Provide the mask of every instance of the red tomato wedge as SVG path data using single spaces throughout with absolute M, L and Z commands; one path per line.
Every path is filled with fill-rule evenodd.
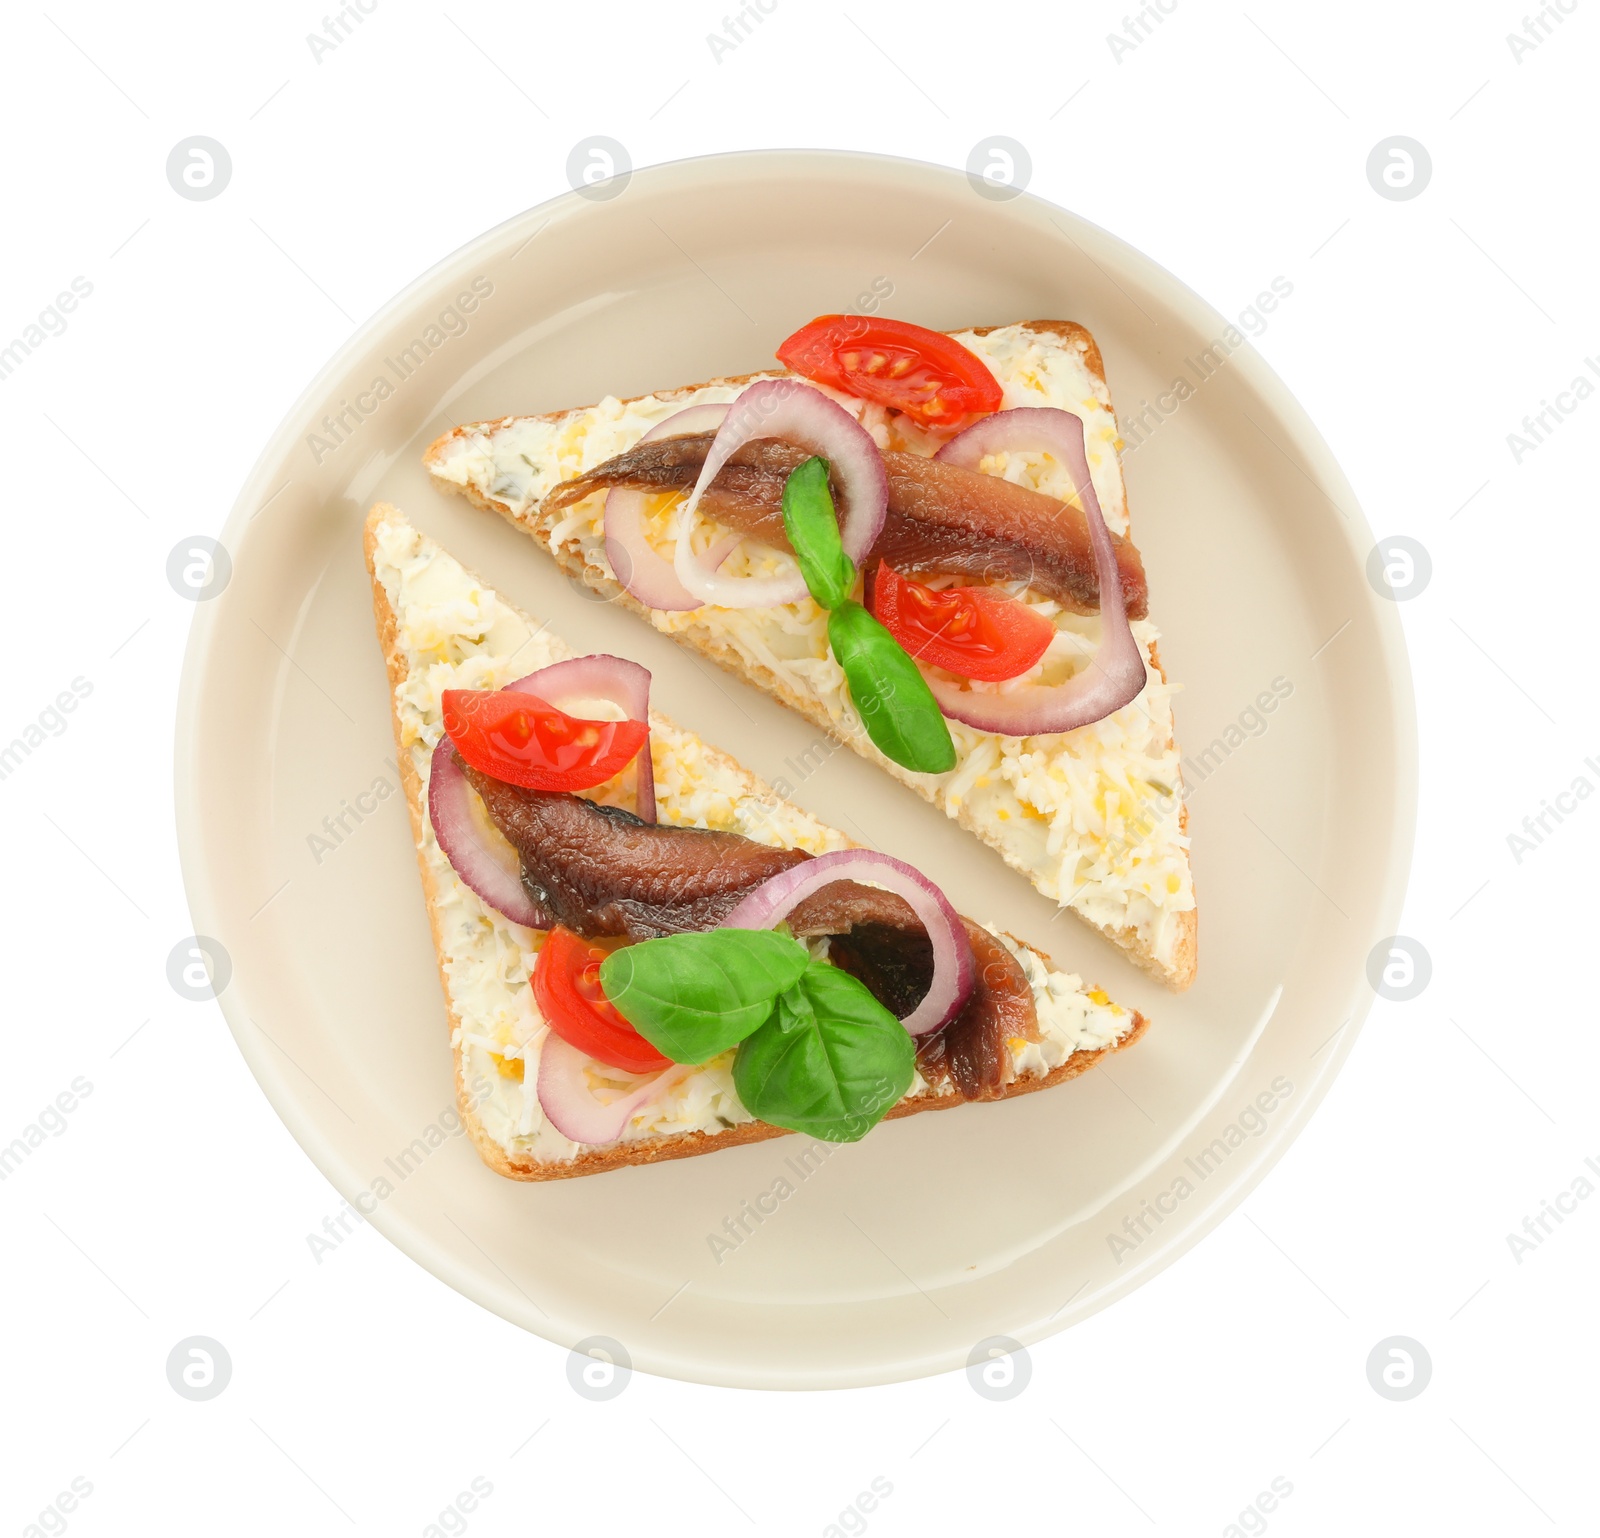
M 1001 387 L 979 357 L 945 335 L 906 322 L 855 315 L 825 315 L 816 318 L 781 344 L 775 355 L 794 372 L 854 396 L 900 410 L 921 426 L 951 430 L 973 416 L 999 410 L 1002 400 Z
M 993 588 L 965 587 L 936 590 L 896 573 L 887 563 L 879 563 L 872 584 L 870 610 L 914 659 L 976 681 L 998 682 L 1019 676 L 1039 661 L 1057 632 L 1051 622 L 1020 601 Z
M 670 1067 L 672 1062 L 654 1049 L 603 995 L 598 969 L 610 951 L 600 944 L 587 941 L 559 924 L 550 931 L 535 963 L 532 984 L 536 1001 L 551 1029 L 569 1045 L 609 1065 L 640 1074 Z
M 517 691 L 446 690 L 441 697 L 445 729 L 464 762 L 496 779 L 531 789 L 566 793 L 588 789 L 611 779 L 636 756 L 646 740 L 649 726 L 643 721 L 596 721 L 570 716 L 533 695 Z

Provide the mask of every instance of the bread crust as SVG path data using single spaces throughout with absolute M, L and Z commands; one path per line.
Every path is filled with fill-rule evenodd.
M 538 517 L 536 508 L 525 514 L 468 486 L 443 482 L 478 507 L 496 514 L 533 537 L 543 550 L 552 555 L 566 575 L 650 622 L 650 611 L 604 572 L 588 566 L 578 551 L 553 550 L 548 539 L 551 520 Z M 1101 926 L 1075 910 L 1075 916 L 1115 944 L 1131 961 L 1176 993 L 1188 989 L 1195 979 L 1198 957 L 1198 906 L 1180 914 L 1172 964 L 1164 967 L 1133 926 Z M 750 682 L 836 740 L 835 725 L 820 702 L 797 693 L 768 668 L 742 659 L 733 647 L 715 637 L 678 632 L 671 638 L 745 681 Z M 1092 334 L 1076 322 L 1041 318 L 1019 323 L 1024 328 L 1080 346 L 1088 370 L 1102 386 L 1106 386 L 1102 354 Z M 849 741 L 844 743 L 944 811 L 929 787 L 867 742 Z M 458 427 L 438 438 L 422 456 L 431 472 L 454 441 L 470 432 L 491 431 L 517 418 L 508 416 Z M 996 836 L 963 804 L 953 820 L 1002 856 L 1011 867 L 1032 879 L 1032 871 L 1009 855 Z M 678 399 L 709 386 L 739 387 L 760 376 L 787 374 L 782 368 L 754 374 L 715 377 L 700 383 L 651 393 L 664 400 Z M 1164 683 L 1168 681 L 1156 646 L 1149 651 L 1150 663 Z M 1180 811 L 1180 827 L 1186 835 L 1190 814 L 1186 802 Z M 996 325 L 967 328 L 980 337 L 1002 328 Z M 577 407 L 543 415 L 548 419 L 592 407 Z M 1175 736 L 1167 746 L 1175 751 Z
M 379 503 L 372 508 L 364 524 L 363 546 L 372 589 L 375 622 L 390 687 L 391 716 L 400 770 L 448 1018 L 457 1104 L 466 1129 L 485 1164 L 503 1176 L 526 1181 L 573 1178 L 629 1166 L 687 1157 L 786 1135 L 790 1130 L 755 1121 L 713 1133 L 695 1132 L 666 1135 L 589 1150 L 570 1160 L 546 1162 L 514 1159 L 486 1130 L 464 1079 L 463 1053 L 455 1041 L 462 1022 L 452 1002 L 445 968 L 439 895 L 433 873 L 423 854 L 427 791 L 401 738 L 401 720 L 393 699 L 409 675 L 398 640 L 398 619 L 376 572 L 376 528 L 387 519 L 403 517 L 391 504 Z M 994 1099 L 1006 1099 L 1062 1083 L 1083 1073 L 1107 1055 L 1133 1045 L 1148 1027 L 1148 1018 L 1131 1010 L 1131 1024 L 1123 1036 L 1105 1048 L 1079 1050 L 1048 1074 L 1013 1080 Z M 969 1103 L 957 1095 L 928 1091 L 902 1101 L 887 1113 L 886 1120 Z M 1031 945 L 1026 947 L 1048 967 L 1048 958 Z

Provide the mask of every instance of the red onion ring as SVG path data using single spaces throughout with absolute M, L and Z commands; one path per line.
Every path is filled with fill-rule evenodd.
M 881 852 L 857 849 L 823 854 L 783 871 L 749 893 L 723 921 L 723 927 L 770 930 L 802 901 L 818 889 L 844 879 L 873 882 L 903 897 L 923 923 L 932 946 L 934 969 L 928 992 L 903 1022 L 911 1035 L 921 1035 L 945 1025 L 959 1013 L 975 986 L 976 970 L 971 943 L 964 924 L 941 890 L 913 867 Z
M 1066 732 L 1102 719 L 1135 700 L 1147 681 L 1145 653 L 1132 634 L 1114 548 L 1088 467 L 1083 421 L 1077 415 L 1057 408 L 1013 408 L 986 417 L 951 440 L 933 457 L 975 471 L 983 457 L 996 453 L 1046 449 L 1069 468 L 1083 505 L 1098 576 L 1102 637 L 1087 666 L 1059 685 L 1028 684 L 1002 692 L 967 690 L 924 669 L 930 688 L 946 716 L 979 730 L 1011 736 L 1032 736 Z
M 744 536 L 738 532 L 732 532 L 719 541 L 706 552 L 705 561 L 708 568 L 713 571 L 719 570 L 733 552 L 743 541 Z
M 812 386 L 791 378 L 759 380 L 740 393 L 714 438 L 693 491 L 680 511 L 674 569 L 681 585 L 703 602 L 730 608 L 769 607 L 798 602 L 808 595 L 799 568 L 773 577 L 723 577 L 692 547 L 693 515 L 704 492 L 733 453 L 753 439 L 778 438 L 828 460 L 831 476 L 841 491 L 840 534 L 845 553 L 859 566 L 880 534 L 887 512 L 887 477 L 883 459 L 870 435 L 851 414 Z
M 455 756 L 450 738 L 442 736 L 432 755 L 429 774 L 428 801 L 429 815 L 438 843 L 460 880 L 487 904 L 514 922 L 534 929 L 548 929 L 555 920 L 528 892 L 521 882 L 520 857 L 505 840 L 491 841 L 479 824 L 488 818 Z
M 620 487 L 607 493 L 602 520 L 607 561 L 621 586 L 646 607 L 667 612 L 698 609 L 702 602 L 680 583 L 672 563 L 658 554 L 646 537 L 643 524 L 648 494 Z M 689 407 L 662 421 L 640 438 L 640 443 L 719 429 L 728 413 L 729 403 L 703 403 Z
M 578 1143 L 592 1146 L 612 1143 L 621 1136 L 634 1112 L 663 1088 L 665 1081 L 683 1072 L 680 1064 L 661 1071 L 633 1090 L 608 1103 L 598 1100 L 585 1081 L 584 1067 L 593 1060 L 551 1030 L 541 1044 L 536 1090 L 539 1102 L 551 1124 L 565 1136 Z
M 731 402 L 703 402 L 689 406 L 660 422 L 641 437 L 640 442 L 653 442 L 668 438 L 716 431 L 722 424 L 731 408 Z

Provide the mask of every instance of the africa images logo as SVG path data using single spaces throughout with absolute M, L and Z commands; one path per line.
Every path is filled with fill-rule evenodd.
M 364 421 L 373 415 L 449 341 L 466 333 L 470 318 L 495 291 L 492 280 L 480 274 L 405 345 L 383 359 L 387 374 L 377 374 L 368 386 L 340 399 L 338 407 L 323 416 L 316 430 L 306 435 L 305 444 L 317 465 L 350 439 Z

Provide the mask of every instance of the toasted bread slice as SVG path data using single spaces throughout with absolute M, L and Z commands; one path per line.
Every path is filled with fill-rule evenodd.
M 465 1123 L 486 1164 L 502 1174 L 526 1181 L 574 1176 L 707 1152 L 779 1135 L 782 1129 L 754 1120 L 740 1107 L 731 1082 L 731 1053 L 688 1074 L 637 1117 L 622 1140 L 602 1148 L 574 1144 L 546 1122 L 534 1091 L 538 1056 L 546 1031 L 527 981 L 542 938 L 487 907 L 461 882 L 437 844 L 427 812 L 428 761 L 442 730 L 440 695 L 447 687 L 494 688 L 575 653 L 571 648 L 494 593 L 389 505 L 378 504 L 366 519 L 365 542 L 378 634 L 388 670 L 398 755 L 449 1017 L 458 1100 Z M 690 732 L 652 711 L 652 753 L 660 816 L 668 822 L 728 829 L 768 843 L 818 853 L 853 845 Z M 1004 936 L 1036 992 L 1040 1041 L 1013 1041 L 1009 1097 L 1061 1083 L 1140 1037 L 1148 1021 L 1051 967 L 1039 951 Z M 890 1117 L 965 1103 L 951 1087 L 930 1086 L 919 1077 Z
M 553 514 L 541 511 L 542 501 L 556 486 L 632 446 L 649 428 L 692 403 L 730 400 L 748 382 L 787 373 L 779 369 L 539 416 L 511 417 L 458 427 L 432 444 L 424 460 L 436 480 L 523 528 L 571 575 L 774 697 L 938 805 L 1052 898 L 1102 932 L 1140 965 L 1177 991 L 1190 986 L 1197 962 L 1197 921 L 1171 688 L 1161 665 L 1155 626 L 1140 620 L 1133 628 L 1148 657 L 1150 682 L 1138 699 L 1106 720 L 1067 734 L 1012 739 L 950 723 L 959 761 L 946 775 L 916 774 L 890 761 L 872 744 L 849 707 L 842 674 L 828 653 L 825 613 L 808 602 L 780 610 L 729 610 L 708 606 L 685 614 L 648 610 L 620 587 L 605 556 L 601 493 Z M 1082 416 L 1097 496 L 1113 531 L 1129 533 L 1118 432 L 1098 347 L 1087 331 L 1071 322 L 1043 320 L 950 333 L 985 361 L 1003 386 L 1005 406 L 1055 405 Z M 1045 456 L 1009 456 L 1004 474 L 1067 500 L 1075 495 L 1064 468 Z M 882 409 L 836 395 L 889 447 L 931 453 L 928 442 L 904 440 Z M 1099 616 L 1071 616 L 1044 605 L 1055 624 L 1092 644 L 1099 634 Z M 659 533 L 665 534 L 667 502 L 663 498 Z

